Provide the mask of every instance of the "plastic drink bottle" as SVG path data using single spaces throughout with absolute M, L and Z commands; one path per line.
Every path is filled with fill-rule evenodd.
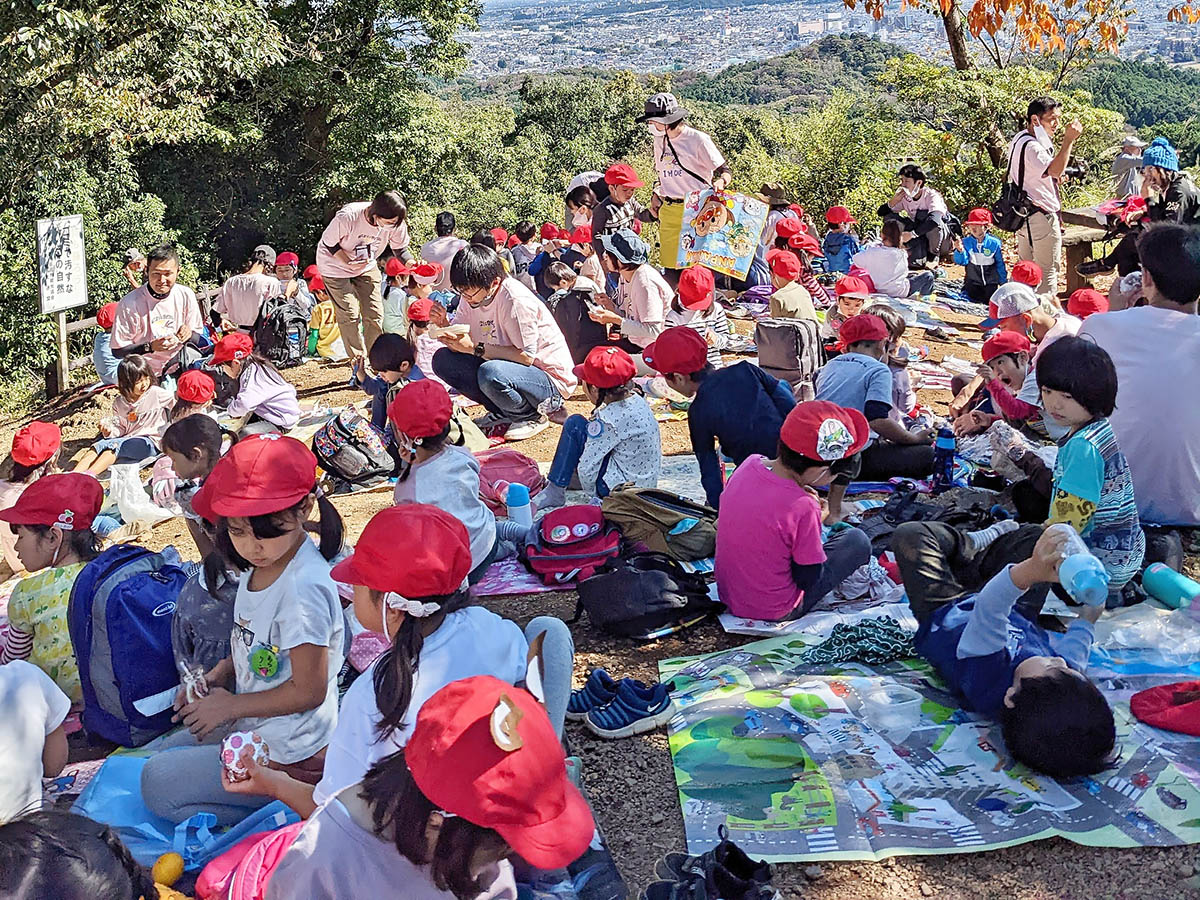
M 1049 528 L 1068 535 L 1061 552 L 1063 557 L 1058 568 L 1059 581 L 1067 592 L 1076 602 L 1093 606 L 1104 605 L 1108 595 L 1109 576 L 1101 561 L 1091 554 L 1076 530 L 1070 524 L 1058 523 Z
M 945 490 L 953 486 L 954 460 L 956 449 L 956 441 L 952 429 L 948 427 L 942 427 L 939 431 L 934 444 L 934 457 L 933 472 L 931 483 L 934 490 Z
M 1163 563 L 1153 563 L 1144 570 L 1142 577 L 1142 584 L 1147 593 L 1167 606 L 1176 609 L 1191 606 L 1200 594 L 1200 584 L 1184 575 L 1175 571 Z
M 526 485 L 518 483 L 510 483 L 507 488 L 506 495 L 507 515 L 510 520 L 519 523 L 528 528 L 533 525 L 529 490 Z

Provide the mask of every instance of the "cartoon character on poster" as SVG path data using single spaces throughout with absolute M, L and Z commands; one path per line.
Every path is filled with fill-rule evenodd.
M 739 278 L 746 278 L 767 218 L 767 205 L 756 198 L 742 194 L 706 189 L 689 195 L 686 201 L 680 236 L 680 256 L 688 266 L 701 263 L 717 272 Z

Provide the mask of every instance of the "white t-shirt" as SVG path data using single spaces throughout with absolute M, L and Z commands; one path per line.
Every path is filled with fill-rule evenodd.
M 896 213 L 912 217 L 921 212 L 936 212 L 944 214 L 949 211 L 942 195 L 935 190 L 925 187 L 919 197 L 913 198 L 906 195 L 902 198 L 898 206 L 893 208 Z
M 443 266 L 443 272 L 441 278 L 432 285 L 432 290 L 436 291 L 449 289 L 449 272 L 452 261 L 458 252 L 467 246 L 467 242 L 453 235 L 434 238 L 422 246 L 420 253 L 421 260 L 438 263 Z
M 669 147 L 665 133 L 656 132 L 653 138 L 654 163 L 658 178 L 657 194 L 666 199 L 683 200 L 692 192 L 710 188 L 715 170 L 725 164 L 725 159 L 710 135 L 685 125 L 679 136 L 670 138 Z M 698 179 L 684 171 L 684 167 L 705 180 Z
M 479 462 L 469 450 L 452 444 L 423 462 L 414 463 L 406 480 L 397 480 L 394 491 L 394 504 L 421 503 L 436 506 L 458 518 L 466 527 L 471 543 L 472 567 L 480 565 L 490 553 L 496 540 L 496 526 L 494 513 L 480 499 Z
M 1088 316 L 1080 330 L 1080 336 L 1093 338 L 1112 358 L 1118 378 L 1117 408 L 1109 418 L 1117 440 L 1131 468 L 1139 513 L 1143 521 L 1159 524 L 1200 525 L 1200 415 L 1196 414 L 1194 387 L 1200 383 L 1200 316 L 1148 306 Z
M 1017 183 L 1020 172 L 1021 155 L 1025 156 L 1025 175 L 1022 184 L 1032 203 L 1046 213 L 1058 213 L 1062 207 L 1055 181 L 1046 173 L 1055 156 L 1053 148 L 1046 148 L 1028 133 L 1023 131 L 1018 134 L 1010 144 L 1009 151 L 1009 166 L 1006 178 L 1008 182 Z
M 876 292 L 896 298 L 904 298 L 909 295 L 908 268 L 908 255 L 903 249 L 890 247 L 880 244 L 874 244 L 863 249 L 853 256 L 851 265 L 861 267 L 870 275 Z
M 41 808 L 43 795 L 42 782 L 43 771 L 42 758 L 46 737 L 61 726 L 70 709 L 70 700 L 40 668 L 26 661 L 18 660 L 0 666 L 0 756 L 5 762 L 0 774 L 0 823 L 7 822 L 25 812 Z
M 284 287 L 276 277 L 261 273 L 246 273 L 230 277 L 223 285 L 213 308 L 225 318 L 230 320 L 240 327 L 249 327 L 255 324 L 264 303 L 273 297 L 282 296 Z
M 175 334 L 185 325 L 194 332 L 203 330 L 203 321 L 194 291 L 177 283 L 163 300 L 155 299 L 145 284 L 125 295 L 119 303 L 111 334 L 111 346 L 113 350 L 151 342 Z M 179 345 L 171 349 L 152 352 L 145 355 L 156 374 L 161 374 L 164 365 L 179 353 Z
M 265 894 L 267 900 L 338 900 L 350 896 L 362 898 L 402 897 L 406 900 L 454 900 L 454 894 L 440 890 L 433 884 L 425 867 L 415 865 L 398 851 L 392 841 L 381 839 L 355 822 L 341 800 L 333 799 L 309 818 L 271 875 Z M 490 885 L 473 900 L 516 900 L 517 894 L 512 866 L 506 859 L 490 867 L 480 881 Z
M 344 662 L 344 618 L 336 587 L 330 576 L 330 565 L 311 541 L 306 539 L 278 579 L 263 591 L 250 591 L 248 582 L 253 570 L 241 573 L 234 609 L 234 621 L 231 638 L 237 693 L 251 693 L 274 689 L 292 677 L 290 650 L 305 643 L 328 648 L 327 687 L 324 703 L 308 711 L 275 717 L 240 720 L 239 729 L 258 732 L 268 744 L 272 761 L 287 765 L 307 759 L 329 744 L 338 718 L 337 676 Z M 252 667 L 266 658 L 265 672 Z
M 403 221 L 393 227 L 370 224 L 366 215 L 370 202 L 355 202 L 342 207 L 325 228 L 317 248 L 316 263 L 323 278 L 349 278 L 364 274 L 376 261 L 386 246 L 400 252 L 410 244 L 407 222 Z M 347 263 L 334 255 L 334 249 L 338 247 L 350 255 L 352 261 Z
M 362 780 L 369 768 L 380 759 L 402 748 L 407 742 L 412 727 L 423 704 L 443 687 L 452 682 L 480 675 L 489 675 L 514 685 L 525 680 L 528 646 L 522 631 L 515 623 L 479 606 L 473 606 L 450 613 L 439 628 L 425 639 L 413 679 L 413 688 L 403 725 L 384 739 L 379 739 L 378 726 L 381 719 L 374 690 L 374 664 L 355 681 L 343 697 L 338 723 L 327 750 L 322 778 L 314 791 L 314 803 L 324 803 L 343 789 Z

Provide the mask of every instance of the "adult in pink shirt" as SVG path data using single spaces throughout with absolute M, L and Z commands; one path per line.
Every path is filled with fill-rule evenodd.
M 437 337 L 446 345 L 433 355 L 433 371 L 440 379 L 487 409 L 487 415 L 476 421 L 483 429 L 510 422 L 505 436 L 510 440 L 527 439 L 547 427 L 549 417 L 565 420 L 564 399 L 572 394 L 578 382 L 573 373 L 574 364 L 566 340 L 548 307 L 536 294 L 507 274 L 497 253 L 490 247 L 473 244 L 459 252 L 450 269 L 450 284 L 462 298 L 453 323 L 468 325 L 469 334 L 443 333 Z M 438 324 L 447 324 L 442 312 Z
M 273 248 L 267 245 L 259 245 L 252 252 L 245 271 L 241 274 L 232 276 L 225 281 L 212 308 L 221 316 L 222 324 L 226 329 L 239 328 L 249 331 L 256 324 L 263 306 L 271 298 L 283 295 L 283 286 L 274 273 L 277 255 Z
M 406 220 L 407 210 L 404 199 L 398 191 L 379 192 L 372 201 L 351 203 L 341 208 L 324 230 L 317 248 L 316 265 L 335 308 L 340 331 L 347 350 L 353 357 L 364 357 L 376 338 L 383 332 L 383 306 L 379 260 L 384 254 L 395 255 L 407 262 L 413 260 Z
M 951 253 L 953 238 L 950 227 L 948 208 L 941 194 L 926 184 L 926 172 L 917 164 L 905 164 L 898 172 L 900 185 L 891 199 L 878 210 L 883 219 L 896 219 L 903 226 L 902 243 L 908 254 L 909 265 L 915 269 L 929 263 L 937 263 L 943 255 Z
M 167 364 L 179 354 L 183 346 L 203 330 L 203 321 L 195 294 L 191 289 L 177 283 L 180 265 L 178 256 L 173 246 L 165 244 L 150 251 L 146 258 L 145 283 L 124 296 L 119 303 L 111 333 L 111 350 L 116 357 L 121 358 L 136 353 L 146 357 L 156 375 L 160 375 Z
M 456 219 L 451 211 L 441 211 L 435 219 L 436 237 L 423 245 L 420 252 L 421 259 L 425 262 L 436 263 L 442 267 L 442 271 L 438 278 L 431 286 L 432 291 L 448 290 L 450 266 L 455 256 L 468 242 L 455 235 Z

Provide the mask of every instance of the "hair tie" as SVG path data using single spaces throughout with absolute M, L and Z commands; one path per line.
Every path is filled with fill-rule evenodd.
M 440 608 L 440 604 L 423 602 L 409 599 L 395 592 L 387 592 L 384 596 L 384 603 L 387 608 L 401 611 L 418 618 L 427 617 L 437 612 Z

